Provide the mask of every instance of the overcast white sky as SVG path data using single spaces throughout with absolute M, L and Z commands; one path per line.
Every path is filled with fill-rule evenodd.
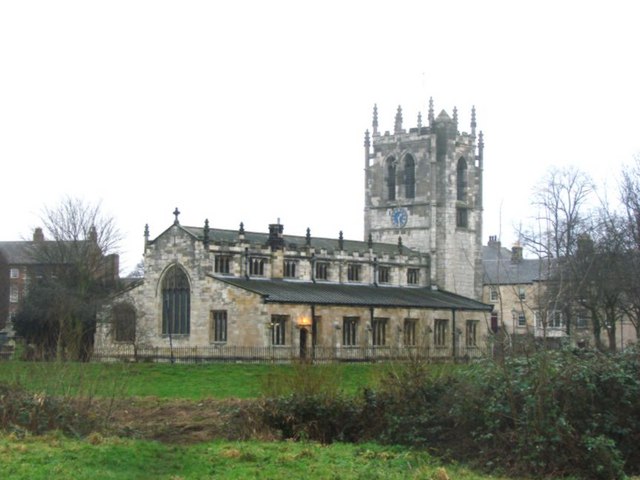
M 236 229 L 242 220 L 247 230 L 265 231 L 279 216 L 287 233 L 303 235 L 308 226 L 314 236 L 336 237 L 341 229 L 350 240 L 363 238 L 363 134 L 371 125 L 372 104 L 378 103 L 381 130 L 392 130 L 397 105 L 403 106 L 405 129 L 415 125 L 418 111 L 426 118 L 428 98 L 434 98 L 436 113 L 458 106 L 461 131 L 469 128 L 471 106 L 476 105 L 478 126 L 485 134 L 484 240 L 496 233 L 508 244 L 515 240 L 514 227 L 529 216 L 531 188 L 551 165 L 577 165 L 601 183 L 616 184 L 621 167 L 640 151 L 640 4 L 635 2 L 391 1 L 346 2 L 256 1 L 235 2 L 189 1 L 5 1 L 0 3 L 0 157 L 4 166 L 0 196 L 3 207 L 0 241 L 30 236 L 44 205 L 56 205 L 65 194 L 101 203 L 104 211 L 115 218 L 124 235 L 121 264 L 126 273 L 142 256 L 144 224 L 149 223 L 152 238 L 172 223 L 174 207 L 179 207 L 183 225 L 201 225 L 207 217 L 212 227 Z

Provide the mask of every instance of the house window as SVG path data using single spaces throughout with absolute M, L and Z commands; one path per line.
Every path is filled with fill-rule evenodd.
M 491 288 L 490 291 L 490 301 L 493 302 L 497 302 L 499 298 L 498 288 Z
M 388 200 L 395 200 L 396 196 L 396 173 L 395 158 L 392 157 L 387 160 L 387 184 Z
M 406 198 L 415 198 L 415 161 L 411 155 L 407 155 L 405 158 L 405 168 L 404 172 L 405 190 L 405 194 Z
M 466 342 L 466 347 L 477 347 L 477 327 L 479 322 L 476 320 L 467 320 L 466 325 L 466 336 L 465 334 Z
M 175 264 L 165 274 L 162 283 L 162 297 L 163 301 L 162 316 L 162 334 L 182 334 L 186 335 L 190 333 L 190 292 L 188 279 L 184 271 Z
M 10 303 L 18 303 L 19 299 L 19 294 L 18 287 L 15 285 L 11 285 L 10 288 L 10 293 L 9 297 Z
M 419 269 L 414 268 L 411 268 L 407 269 L 407 284 L 412 285 L 417 285 L 419 282 Z
M 446 346 L 446 341 L 448 324 L 448 320 L 444 319 L 436 319 L 434 327 L 434 345 L 437 347 L 442 347 Z
M 390 268 L 385 266 L 382 266 L 378 268 L 378 282 L 381 283 L 389 283 L 390 281 Z
M 461 228 L 468 228 L 468 212 L 466 208 L 458 207 L 456 209 L 456 227 Z
M 563 317 L 562 312 L 558 311 L 554 311 L 549 314 L 548 323 L 548 328 L 555 329 L 562 329 L 564 326 L 564 321 Z
M 230 256 L 226 255 L 216 255 L 215 260 L 214 271 L 217 273 L 221 273 L 226 274 L 230 273 Z
M 343 317 L 343 346 L 353 346 L 357 345 L 357 338 L 356 336 L 359 317 Z
M 135 342 L 136 320 L 135 310 L 132 305 L 126 304 L 119 304 L 113 307 L 113 318 L 114 336 L 116 342 Z
M 328 263 L 326 262 L 317 262 L 315 265 L 315 278 L 321 280 L 327 280 L 328 278 Z
M 249 259 L 250 270 L 249 274 L 253 276 L 264 276 L 264 269 L 265 259 L 253 257 Z
M 281 346 L 286 344 L 285 333 L 286 326 L 288 318 L 288 315 L 271 315 L 271 344 L 275 346 Z
M 408 318 L 404 320 L 403 336 L 404 340 L 404 346 L 416 346 L 416 330 L 417 320 Z
M 576 319 L 576 328 L 583 329 L 588 327 L 588 316 L 587 312 L 583 311 L 579 311 L 577 314 Z
M 372 342 L 374 346 L 384 346 L 386 343 L 386 334 L 388 319 L 386 318 L 374 318 L 372 322 Z
M 295 278 L 296 276 L 296 268 L 297 262 L 292 260 L 285 260 L 284 265 L 284 277 L 287 278 Z
M 359 264 L 348 264 L 347 269 L 347 277 L 348 281 L 360 281 L 361 275 L 360 276 L 361 270 L 361 265 Z
M 13 279 L 19 278 L 20 275 L 19 274 L 20 272 L 18 268 L 11 268 L 10 271 L 10 278 L 15 278 Z
M 211 333 L 210 338 L 214 341 L 212 342 L 221 343 L 227 341 L 227 310 L 214 310 L 210 312 L 210 317 Z
M 522 301 L 523 301 L 526 299 L 526 295 L 525 288 L 523 287 L 519 287 L 518 290 L 518 299 Z
M 516 312 L 513 312 L 514 319 L 517 327 L 525 327 L 527 326 L 526 317 L 525 313 L 520 311 Z

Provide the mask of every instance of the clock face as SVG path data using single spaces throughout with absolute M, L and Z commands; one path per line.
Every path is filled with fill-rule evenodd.
M 391 217 L 392 223 L 395 227 L 399 228 L 403 228 L 406 224 L 408 219 L 408 211 L 404 208 L 394 208 L 391 213 Z

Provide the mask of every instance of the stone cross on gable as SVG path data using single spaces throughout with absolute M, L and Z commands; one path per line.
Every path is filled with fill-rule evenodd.
M 178 225 L 179 224 L 179 220 L 178 217 L 180 214 L 180 212 L 177 207 L 176 208 L 173 213 L 175 217 L 174 224 L 174 225 Z

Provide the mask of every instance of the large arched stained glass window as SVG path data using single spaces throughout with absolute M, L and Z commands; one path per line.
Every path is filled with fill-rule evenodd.
M 391 157 L 387 161 L 387 188 L 388 200 L 395 200 L 396 196 L 396 171 L 395 158 Z
M 404 172 L 405 194 L 405 198 L 415 198 L 415 163 L 414 158 L 410 155 L 406 155 L 404 158 Z
M 467 164 L 464 158 L 461 157 L 458 162 L 457 167 L 457 200 L 462 201 L 466 201 L 467 197 Z
M 162 330 L 162 334 L 179 334 L 186 335 L 190 333 L 190 292 L 188 279 L 184 271 L 176 265 L 167 270 L 162 281 L 162 301 L 163 299 Z

